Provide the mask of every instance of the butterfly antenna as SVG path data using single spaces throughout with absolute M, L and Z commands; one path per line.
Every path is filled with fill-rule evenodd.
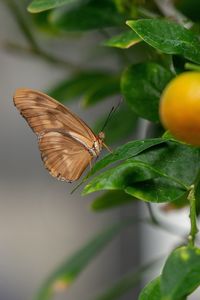
M 113 111 L 114 111 L 115 107 L 113 106 L 110 111 L 103 126 L 101 130 L 102 132 L 104 130 L 108 123 L 108 121 L 109 121 Z
M 116 107 L 114 106 L 112 107 L 104 124 L 101 131 L 103 131 L 107 125 L 108 123 L 111 119 L 113 115 L 119 107 L 121 104 L 123 100 L 123 98 L 120 98 L 120 99 Z M 76 185 L 74 189 L 69 193 L 72 194 L 87 180 L 90 174 L 90 171 L 84 179 L 83 177 L 83 179 L 80 183 Z M 108 148 L 109 152 L 113 152 L 112 151 Z M 103 145 L 106 146 L 107 149 L 107 146 L 105 144 Z
M 112 118 L 112 117 L 121 104 L 123 100 L 123 98 L 120 98 L 120 99 L 116 107 L 114 106 L 112 107 L 108 115 L 108 117 L 107 117 L 105 122 L 101 130 L 101 131 L 105 131 L 104 130 L 108 123 Z

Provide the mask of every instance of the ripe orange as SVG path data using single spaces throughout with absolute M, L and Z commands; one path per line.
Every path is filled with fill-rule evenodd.
M 167 130 L 169 130 L 174 137 L 182 141 L 195 146 L 200 146 L 200 72 L 186 72 L 179 75 L 168 84 L 164 90 L 161 97 L 160 106 L 160 118 L 163 125 Z

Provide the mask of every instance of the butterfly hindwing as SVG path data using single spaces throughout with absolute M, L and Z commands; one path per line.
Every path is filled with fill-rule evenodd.
M 41 152 L 41 156 L 45 166 L 48 170 L 52 176 L 56 177 L 59 179 L 69 181 L 71 182 L 77 180 L 82 174 L 86 168 L 90 164 L 92 157 L 88 150 L 84 148 L 84 146 L 79 143 L 75 140 L 68 136 L 56 131 L 52 131 L 43 135 L 39 140 L 39 148 Z

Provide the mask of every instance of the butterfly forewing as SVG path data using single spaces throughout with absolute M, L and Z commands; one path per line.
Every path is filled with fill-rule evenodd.
M 14 96 L 14 102 L 16 106 L 20 111 L 22 115 L 27 121 L 30 126 L 34 132 L 38 135 L 44 131 L 52 129 L 56 130 L 63 130 L 74 136 L 74 137 L 81 138 L 88 148 L 92 147 L 93 143 L 96 139 L 95 135 L 92 131 L 86 124 L 86 123 L 73 113 L 70 110 L 60 103 L 47 95 L 35 90 L 27 89 L 18 89 Z
M 86 123 L 64 106 L 52 98 L 38 91 L 27 89 L 18 89 L 14 96 L 14 103 L 22 115 L 26 120 L 32 129 L 38 136 L 39 147 L 41 152 L 41 156 L 46 168 L 48 169 L 52 176 L 56 177 L 59 179 L 69 181 L 74 181 L 78 179 L 90 163 L 93 157 L 99 154 L 102 146 L 102 141 L 98 139 Z M 97 148 L 95 153 L 94 146 L 95 144 Z

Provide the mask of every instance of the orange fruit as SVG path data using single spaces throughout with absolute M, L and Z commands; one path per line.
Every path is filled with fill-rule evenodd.
M 165 129 L 169 130 L 172 135 L 179 140 L 192 145 L 196 146 L 200 146 L 200 72 L 195 72 L 186 72 L 179 75 L 168 84 L 164 90 L 161 96 L 159 112 L 160 114 L 160 119 Z

